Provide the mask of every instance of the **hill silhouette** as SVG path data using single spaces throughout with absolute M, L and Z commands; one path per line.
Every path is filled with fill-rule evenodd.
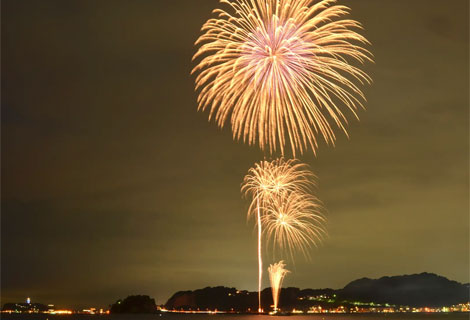
M 384 277 L 377 279 L 364 278 L 352 281 L 342 289 L 316 289 L 282 288 L 279 306 L 286 308 L 308 309 L 312 305 L 330 306 L 347 305 L 356 302 L 363 302 L 415 307 L 438 307 L 470 302 L 469 285 L 460 283 L 432 273 L 419 274 Z M 181 291 L 174 294 L 165 304 L 168 309 L 232 310 L 244 312 L 257 309 L 258 303 L 257 292 L 241 291 L 236 288 L 218 287 L 209 287 L 192 291 Z M 271 288 L 265 288 L 262 292 L 263 308 L 267 311 L 272 304 Z M 319 296 L 329 297 L 323 299 Z
M 362 301 L 371 301 L 379 303 L 389 303 L 397 305 L 409 305 L 419 307 L 427 306 L 436 307 L 450 305 L 469 301 L 469 290 L 468 286 L 435 274 L 427 273 L 420 274 L 386 277 L 374 280 L 366 278 L 359 279 L 352 282 L 339 291 L 339 295 L 344 298 L 354 299 Z
M 113 313 L 155 313 L 157 309 L 154 299 L 146 295 L 132 295 L 134 296 L 129 296 L 123 300 L 119 300 L 111 306 L 110 312 Z

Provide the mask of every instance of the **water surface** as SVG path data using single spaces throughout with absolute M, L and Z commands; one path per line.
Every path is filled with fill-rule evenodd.
M 290 320 L 359 320 L 363 319 L 368 320 L 384 320 L 388 319 L 393 320 L 466 320 L 470 319 L 470 314 L 466 313 L 452 313 L 448 314 L 355 314 L 317 315 L 313 314 L 305 315 L 299 315 L 284 317 L 278 317 L 262 315 L 238 315 L 234 314 L 230 315 L 225 314 L 217 315 L 195 314 L 174 314 L 152 315 L 48 315 L 38 314 L 34 315 L 24 314 L 1 314 L 1 319 L 8 320 L 134 320 L 187 320 L 234 320 L 238 319 L 245 320 L 272 320 L 276 319 L 283 320 L 283 319 Z

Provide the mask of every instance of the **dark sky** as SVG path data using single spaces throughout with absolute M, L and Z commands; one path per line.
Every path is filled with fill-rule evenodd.
M 251 165 L 265 156 L 256 148 L 233 142 L 229 128 L 221 130 L 207 120 L 207 114 L 197 112 L 190 61 L 200 28 L 219 1 L 100 0 L 53 1 L 3 0 L 2 5 L 2 201 L 1 248 L 2 302 L 22 300 L 28 295 L 35 301 L 67 306 L 105 305 L 130 294 L 149 294 L 162 304 L 174 291 L 221 285 L 253 290 L 257 289 L 256 238 L 252 224 L 245 221 L 247 203 L 241 199 L 239 189 L 242 178 Z M 367 67 L 375 82 L 365 90 L 368 100 L 366 112 L 360 112 L 361 121 L 350 123 L 350 140 L 341 135 L 335 148 L 322 145 L 316 158 L 311 152 L 301 157 L 319 177 L 318 195 L 328 208 L 329 237 L 323 246 L 312 251 L 311 262 L 299 256 L 285 282 L 287 286 L 340 288 L 357 278 L 431 271 L 461 282 L 469 282 L 469 162 L 468 0 L 352 0 L 340 2 L 353 8 L 353 17 L 364 24 L 377 63 Z

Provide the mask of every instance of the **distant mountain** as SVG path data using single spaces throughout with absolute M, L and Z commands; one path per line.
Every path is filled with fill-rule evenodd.
M 379 279 L 372 279 L 364 278 L 353 281 L 347 285 L 342 290 L 338 290 L 338 295 L 346 299 L 353 299 L 361 301 L 370 301 L 380 303 L 388 303 L 398 305 L 407 305 L 419 307 L 425 306 L 434 307 L 450 305 L 469 301 L 469 286 L 448 279 L 444 277 L 429 273 L 420 273 L 422 274 L 405 275 L 401 276 L 383 277 Z
M 307 309 L 312 306 L 322 306 L 335 307 L 341 305 L 353 305 L 358 302 L 397 305 L 415 307 L 427 306 L 431 307 L 448 306 L 456 304 L 470 302 L 469 284 L 462 284 L 434 274 L 426 273 L 388 277 L 377 279 L 362 278 L 351 282 L 342 289 L 337 290 L 331 289 L 315 289 L 283 288 L 281 292 L 280 305 L 285 308 Z M 215 310 L 234 310 L 243 312 L 258 309 L 258 297 L 257 292 L 240 291 L 234 288 L 220 287 L 209 287 L 193 291 L 181 291 L 174 294 L 166 303 L 167 309 Z M 272 303 L 271 288 L 267 288 L 262 291 L 263 309 L 268 310 Z

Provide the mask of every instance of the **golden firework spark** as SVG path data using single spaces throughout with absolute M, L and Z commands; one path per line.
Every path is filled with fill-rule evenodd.
M 221 128 L 230 117 L 234 139 L 241 139 L 251 145 L 257 142 L 262 150 L 268 149 L 271 154 L 279 147 L 282 154 L 289 143 L 295 157 L 296 149 L 302 153 L 310 146 L 315 153 L 321 136 L 328 144 L 334 144 L 336 139 L 333 127 L 337 126 L 347 135 L 346 125 L 347 121 L 342 109 L 349 110 L 358 119 L 357 110 L 366 99 L 358 85 L 372 82 L 365 72 L 350 63 L 354 61 L 361 63 L 372 61 L 370 52 L 362 46 L 370 44 L 367 39 L 354 30 L 361 29 L 361 25 L 357 21 L 343 18 L 350 12 L 348 7 L 335 4 L 337 0 L 220 0 L 231 8 L 227 11 L 220 9 L 213 10 L 217 17 L 208 20 L 202 27 L 202 34 L 195 44 L 200 47 L 192 59 L 200 60 L 191 73 L 197 73 L 195 90 L 199 90 L 198 109 L 203 110 L 210 109 L 209 120 L 213 117 Z
M 278 309 L 278 306 L 280 294 L 281 289 L 284 278 L 289 271 L 285 269 L 285 265 L 283 260 L 279 262 L 271 265 L 268 269 L 272 292 L 274 308 L 275 313 Z
M 326 235 L 326 220 L 322 212 L 322 207 L 320 202 L 317 198 L 310 194 L 292 192 L 281 198 L 274 198 L 267 203 L 267 206 L 261 209 L 264 213 L 261 217 L 261 221 L 266 238 L 273 242 L 273 248 L 278 247 L 282 253 L 287 251 L 293 259 L 294 250 L 300 251 L 307 257 L 309 257 L 309 249 L 313 246 L 317 246 Z

